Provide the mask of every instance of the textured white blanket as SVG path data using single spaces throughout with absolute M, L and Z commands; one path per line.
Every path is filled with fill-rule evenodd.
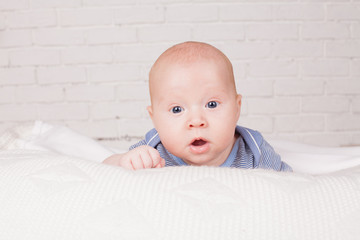
M 360 238 L 360 166 L 346 169 L 342 171 L 315 176 L 301 173 L 283 173 L 261 170 L 247 170 L 224 168 L 198 167 L 180 167 L 132 171 L 105 165 L 73 156 L 71 148 L 50 145 L 42 148 L 40 142 L 30 147 L 24 145 L 32 143 L 28 127 L 23 127 L 0 136 L 0 219 L 0 239 L 9 240 L 21 240 L 25 239 L 38 240 L 63 240 L 82 239 L 86 240 L 135 239 L 207 239 L 261 239 L 272 240 L 305 239 L 314 240 L 328 239 L 354 240 Z M 54 152 L 67 151 L 68 156 Z M 91 141 L 83 145 L 96 144 Z
M 0 239 L 10 240 L 15 239 L 67 239 L 197 239 L 277 239 L 318 239 L 360 239 L 360 168 L 352 169 L 345 173 L 314 177 L 308 175 L 257 170 L 246 170 L 223 168 L 197 167 L 179 167 L 138 171 L 134 172 L 46 152 L 19 150 L 0 152 L 0 204 L 2 209 L 0 216 Z

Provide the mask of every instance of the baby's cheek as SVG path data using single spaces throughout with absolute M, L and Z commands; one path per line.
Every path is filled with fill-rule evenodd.
M 162 144 L 170 151 L 170 150 L 178 147 L 181 146 L 181 139 L 184 139 L 184 137 L 181 132 L 182 131 L 178 131 L 170 126 L 169 126 L 159 133 Z

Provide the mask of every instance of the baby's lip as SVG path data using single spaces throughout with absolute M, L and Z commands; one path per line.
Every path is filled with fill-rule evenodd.
M 194 154 L 199 154 L 207 152 L 209 149 L 209 143 L 206 139 L 199 137 L 197 137 L 192 140 L 190 144 L 190 148 L 191 152 L 196 153 Z

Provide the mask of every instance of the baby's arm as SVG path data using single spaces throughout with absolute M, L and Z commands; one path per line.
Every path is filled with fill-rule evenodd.
M 160 168 L 165 166 L 165 160 L 161 158 L 159 153 L 155 148 L 148 146 L 144 145 L 135 148 L 125 153 L 121 154 L 116 154 L 109 157 L 103 161 L 103 163 L 111 165 L 119 166 L 124 168 L 134 170 L 148 168 Z

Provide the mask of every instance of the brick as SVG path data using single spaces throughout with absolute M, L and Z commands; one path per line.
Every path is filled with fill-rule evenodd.
M 359 128 L 360 119 L 360 115 L 344 114 L 335 114 L 337 115 L 333 115 L 327 116 L 327 122 L 328 130 L 333 131 L 347 131 L 358 130 Z
M 109 25 L 113 23 L 114 21 L 114 13 L 112 9 L 104 8 L 79 8 L 81 9 L 61 10 L 59 12 L 59 19 L 61 25 L 64 26 L 90 26 L 105 25 Z
M 155 26 L 150 26 L 142 27 L 138 28 L 138 36 L 140 41 L 145 42 L 151 42 L 172 41 L 183 42 L 189 40 L 191 37 L 191 30 L 190 26 L 176 25 L 157 25 Z
M 137 35 L 136 28 L 130 27 L 113 27 L 109 28 L 96 28 L 85 31 L 85 38 L 87 43 L 90 44 L 98 44 L 119 43 L 127 43 L 136 42 L 137 40 Z
M 128 23 L 132 24 L 137 23 L 156 23 L 163 22 L 164 20 L 164 8 L 159 6 L 133 6 L 129 7 L 122 7 L 115 9 L 115 23 L 118 24 L 124 24 Z
M 268 97 L 273 96 L 273 80 L 265 79 L 266 80 L 261 80 L 255 79 L 257 80 L 253 80 L 249 81 L 249 80 L 242 81 L 241 80 L 237 86 L 238 92 L 243 95 L 249 97 Z
M 15 99 L 14 97 L 15 93 L 15 87 L 0 87 L 0 103 L 13 103 Z
M 180 23 L 187 22 L 205 22 L 214 21 L 218 20 L 218 8 L 216 5 L 204 4 L 200 5 L 196 4 L 192 4 L 190 5 L 178 5 L 174 6 L 170 5 L 166 7 L 166 11 L 165 18 L 167 22 L 182 22 Z
M 137 101 L 132 101 L 130 102 L 126 101 L 120 102 L 98 103 L 92 105 L 91 110 L 91 118 L 94 119 L 136 119 L 145 117 L 149 117 L 147 112 L 146 107 L 148 103 Z
M 11 28 L 19 28 L 40 27 L 45 27 L 56 26 L 57 22 L 56 10 L 37 10 L 35 11 L 17 12 L 9 13 L 7 17 L 7 26 Z
M 286 96 L 307 95 L 319 95 L 324 93 L 324 84 L 325 86 L 324 80 L 319 80 L 315 79 L 309 80 L 302 80 L 298 79 L 294 78 L 296 79 L 280 79 L 275 81 L 274 87 L 275 95 L 278 96 Z
M 1 51 L 0 49 L 0 66 L 7 66 L 9 64 L 9 60 L 7 51 Z
M 352 101 L 352 111 L 356 113 L 360 113 L 360 97 L 355 97 Z
M 148 131 L 153 128 L 153 125 L 151 120 L 150 117 L 148 117 L 143 119 L 129 120 L 124 119 L 122 120 L 118 120 L 117 123 L 117 127 L 118 135 L 121 136 L 126 136 L 126 135 L 130 136 L 134 136 L 138 137 L 143 138 Z M 131 145 L 127 146 L 130 147 L 130 146 Z
M 45 87 L 39 86 L 20 86 L 16 88 L 15 92 L 15 96 L 16 102 L 24 103 L 31 102 L 51 102 L 62 101 L 64 98 L 63 88 L 58 86 L 49 86 Z
M 302 100 L 302 111 L 304 112 L 319 113 L 319 112 L 324 113 L 345 113 L 349 111 L 350 103 L 350 99 L 346 97 L 334 96 L 329 97 L 323 96 L 319 96 L 321 97 L 304 97 Z
M 351 146 L 358 146 L 359 148 L 360 144 L 360 133 L 354 133 L 353 136 L 351 143 Z
M 354 59 L 352 62 L 351 70 L 351 74 L 355 76 L 359 76 L 360 74 L 360 60 L 355 61 Z
M 88 102 L 101 101 L 110 101 L 115 99 L 115 90 L 113 86 L 93 84 L 91 85 L 78 85 L 70 86 L 65 88 L 65 95 L 67 100 L 72 101 L 84 101 Z
M 54 103 L 52 104 L 39 104 L 38 107 L 38 118 L 44 120 L 44 121 L 51 120 L 87 120 L 89 116 L 89 107 L 87 103 Z
M 35 78 L 35 70 L 32 68 L 3 68 L 5 69 L 0 69 L 0 85 L 15 85 L 28 84 L 35 83 L 36 79 Z
M 173 44 L 169 44 L 159 45 L 158 44 L 154 45 L 136 44 L 138 45 L 116 46 L 114 48 L 114 60 L 118 62 L 123 62 L 127 63 L 136 62 L 148 62 L 152 64 L 155 62 L 155 61 L 160 55 L 163 52 L 169 47 Z
M 299 115 L 301 116 L 276 116 L 275 119 L 275 128 L 277 132 L 302 132 L 323 131 L 325 128 L 325 120 L 324 116 L 310 115 L 306 116 L 308 115 L 303 116 Z
M 19 105 L 11 104 L 2 105 L 4 104 L 0 105 L 0 121 L 24 121 L 35 120 L 37 117 L 36 113 L 37 113 L 36 105 L 28 104 Z
M 273 6 L 269 4 L 230 4 L 226 5 L 220 6 L 219 10 L 219 14 L 220 20 L 228 21 L 241 20 L 239 21 L 247 20 L 251 21 L 266 20 L 273 20 L 274 18 L 273 10 Z
M 331 4 L 327 6 L 328 12 L 327 11 L 328 19 L 333 20 L 360 20 L 360 4 L 353 3 L 351 4 Z
M 303 23 L 301 26 L 301 35 L 303 39 L 338 39 L 349 38 L 350 34 L 350 25 L 345 23 L 328 22 L 324 23 L 317 23 L 311 22 L 313 23 Z
M 276 19 L 281 20 L 302 20 L 306 21 L 313 20 L 320 20 L 325 19 L 325 6 L 322 4 L 314 4 L 309 3 L 305 4 L 279 4 L 274 6 L 274 14 Z
M 249 114 L 280 114 L 284 113 L 287 114 L 291 114 L 298 113 L 300 110 L 300 100 L 301 99 L 297 98 L 283 97 L 285 98 L 257 98 L 247 99 L 248 109 Z
M 32 40 L 31 31 L 29 30 L 9 30 L 5 31 L 1 31 L 0 34 L 0 47 L 18 47 L 31 46 L 32 44 Z
M 84 39 L 83 32 L 79 30 L 69 29 L 65 29 L 49 28 L 47 29 L 40 29 L 34 30 L 34 43 L 37 45 L 55 46 L 58 45 L 75 45 L 82 44 L 84 43 Z
M 236 39 L 237 41 L 246 39 L 245 38 L 245 31 L 244 26 L 243 24 L 221 23 L 213 23 L 209 24 L 198 24 L 193 27 L 193 32 L 194 38 L 198 40 L 199 41 L 205 41 L 207 42 L 213 40 L 229 40 Z
M 238 80 L 245 78 L 246 72 L 246 64 L 240 61 L 238 61 L 230 59 L 230 60 L 232 63 L 234 75 L 236 81 L 240 81 Z
M 360 38 L 360 24 L 358 23 L 356 23 L 352 25 L 352 37 L 355 38 Z
M 117 85 L 116 94 L 118 100 L 132 100 L 137 101 L 135 100 L 148 101 L 150 104 L 150 99 L 148 85 L 147 83 L 138 83 L 136 84 L 123 84 Z
M 272 145 L 274 145 L 273 142 L 274 141 L 282 140 L 283 141 L 297 142 L 299 143 L 301 142 L 300 138 L 300 134 L 299 133 L 295 134 L 291 132 L 285 132 L 277 133 L 276 131 L 276 134 L 263 134 L 263 137 Z M 275 150 L 276 151 L 277 151 L 276 147 Z
M 272 44 L 267 42 L 240 42 L 238 43 L 232 43 L 226 44 L 220 49 L 231 59 L 261 59 L 266 58 L 271 56 L 272 52 Z
M 27 0 L 14 0 L 10 1 L 6 0 L 0 0 L 0 9 L 3 10 L 13 10 L 28 9 L 29 7 L 29 1 Z
M 19 123 L 15 122 L 1 122 L 0 127 L 0 135 L 1 135 L 10 129 L 14 128 L 14 127 L 18 126 Z
M 31 0 L 31 7 L 34 9 L 39 8 L 43 9 L 44 8 L 66 8 L 77 7 L 81 7 L 82 3 L 82 0 Z
M 101 121 L 68 121 L 67 120 L 66 125 L 73 130 L 85 136 L 87 136 L 93 138 L 117 138 L 118 135 L 117 130 L 117 125 L 116 120 L 103 120 Z
M 324 55 L 323 50 L 323 44 L 322 42 L 310 41 L 280 41 L 282 42 L 278 42 L 274 43 L 274 56 L 279 57 L 287 57 L 291 58 L 298 57 L 309 57 L 313 58 L 316 57 L 320 57 Z
M 332 147 L 336 147 L 347 146 L 351 144 L 352 138 L 350 133 L 326 133 L 322 132 L 320 133 L 312 133 L 306 134 L 301 137 L 302 141 L 302 142 L 313 145 L 317 146 Z
M 0 14 L 0 30 L 6 29 L 5 28 L 6 26 L 5 25 L 6 21 L 5 14 Z
M 113 51 L 113 50 L 111 46 L 93 46 L 89 47 L 83 46 L 79 46 L 81 47 L 73 47 L 67 48 L 62 51 L 62 59 L 63 63 L 68 64 L 90 63 L 107 63 L 112 62 L 113 56 L 112 57 Z
M 273 130 L 273 122 L 272 117 L 264 116 L 257 117 L 247 116 L 240 116 L 238 123 L 239 125 L 252 129 L 254 129 L 262 133 L 271 133 Z
M 74 83 L 85 82 L 86 80 L 86 72 L 84 68 L 82 67 L 74 67 L 68 66 L 66 67 L 45 67 L 37 68 L 37 78 L 39 83 L 41 84 L 45 84 L 70 83 Z
M 245 34 L 247 39 L 252 39 L 250 40 L 259 39 L 298 39 L 299 32 L 299 28 L 297 24 L 279 23 L 258 23 L 256 24 L 248 24 L 245 28 Z
M 13 66 L 22 66 L 43 65 L 56 65 L 60 63 L 60 54 L 58 50 L 42 49 L 26 49 L 24 50 L 19 50 L 11 51 L 10 54 L 10 64 Z
M 106 147 L 117 151 L 118 152 L 124 152 L 128 151 L 129 147 L 134 144 L 138 142 L 140 139 L 130 137 L 126 136 L 126 137 L 122 138 L 124 137 L 113 139 L 101 139 L 97 140 L 100 144 Z
M 360 83 L 358 79 L 356 78 L 354 79 L 345 79 L 329 80 L 327 81 L 326 90 L 328 94 L 360 94 Z
M 326 45 L 326 55 L 330 57 L 360 57 L 360 43 L 357 41 L 351 40 L 353 41 L 336 41 L 328 42 Z
M 250 76 L 258 76 L 262 77 L 267 76 L 265 77 L 274 76 L 293 76 L 297 75 L 298 71 L 298 68 L 297 63 L 293 62 L 295 61 L 281 60 L 266 60 L 262 61 L 258 61 L 250 62 L 249 65 L 249 72 Z
M 327 59 L 325 60 L 305 60 L 300 62 L 301 66 L 301 73 L 305 76 L 342 76 L 348 75 L 349 71 L 349 62 L 346 60 L 338 60 Z
M 134 1 L 132 0 L 120 0 L 122 1 L 116 0 L 83 0 L 83 5 L 86 6 L 120 6 L 125 5 L 134 4 Z
M 134 81 L 139 80 L 141 72 L 141 68 L 137 65 L 133 65 L 127 64 L 125 65 L 112 65 L 104 66 L 90 67 L 87 69 L 88 75 L 88 80 L 91 82 L 130 82 Z

